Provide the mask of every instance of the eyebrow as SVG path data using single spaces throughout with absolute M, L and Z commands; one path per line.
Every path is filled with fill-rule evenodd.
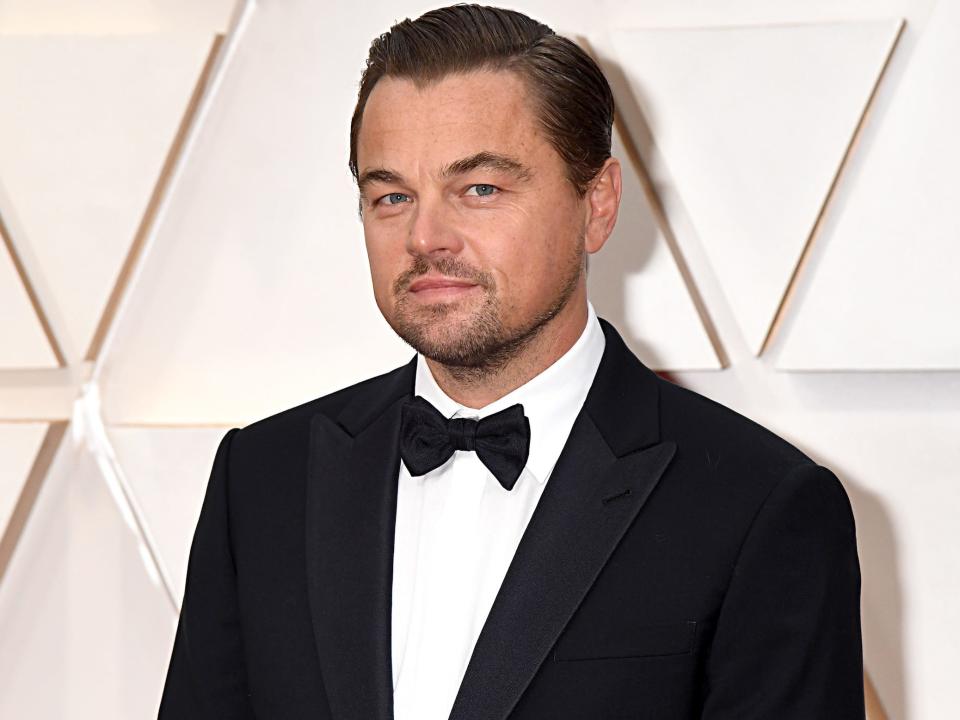
M 452 162 L 444 166 L 440 173 L 441 177 L 449 178 L 468 173 L 477 169 L 488 169 L 513 175 L 517 179 L 523 181 L 530 179 L 533 173 L 530 169 L 519 161 L 508 156 L 488 151 L 482 151 L 472 155 Z M 372 183 L 397 184 L 404 184 L 404 178 L 400 173 L 386 168 L 373 168 L 364 171 L 358 178 L 358 188 L 362 197 L 367 187 Z
M 390 183 L 402 184 L 403 180 L 402 176 L 397 172 L 384 168 L 377 168 L 364 171 L 358 178 L 358 188 L 361 196 L 365 195 L 365 191 L 368 186 L 373 183 L 377 183 L 392 184 Z
M 485 169 L 508 173 L 514 176 L 519 180 L 528 180 L 532 175 L 531 170 L 517 160 L 508 156 L 487 151 L 481 151 L 471 156 L 457 160 L 445 166 L 441 171 L 441 177 L 451 177 L 467 173 L 476 169 Z

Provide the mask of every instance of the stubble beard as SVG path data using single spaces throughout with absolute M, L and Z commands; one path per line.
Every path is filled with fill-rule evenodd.
M 397 278 L 393 287 L 395 301 L 393 317 L 389 323 L 398 336 L 418 352 L 443 366 L 453 379 L 464 384 L 481 384 L 486 380 L 500 374 L 518 358 L 566 306 L 574 292 L 583 271 L 583 245 L 582 239 L 562 267 L 564 277 L 549 305 L 519 327 L 511 328 L 504 325 L 502 304 L 496 293 L 495 281 L 490 274 L 476 270 L 454 257 L 428 258 L 416 255 L 412 268 Z M 484 292 L 484 298 L 477 309 L 458 322 L 444 321 L 462 310 L 462 303 L 458 301 L 420 305 L 410 301 L 408 287 L 416 278 L 432 270 L 445 276 L 466 279 L 476 283 Z

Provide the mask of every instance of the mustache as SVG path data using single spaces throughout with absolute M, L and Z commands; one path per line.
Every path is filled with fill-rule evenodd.
M 396 279 L 393 286 L 393 295 L 398 296 L 407 290 L 412 282 L 419 277 L 427 274 L 432 270 L 444 276 L 468 280 L 488 289 L 493 285 L 493 278 L 489 273 L 476 269 L 456 257 L 442 257 L 431 259 L 421 256 L 415 256 L 411 268 L 400 274 Z

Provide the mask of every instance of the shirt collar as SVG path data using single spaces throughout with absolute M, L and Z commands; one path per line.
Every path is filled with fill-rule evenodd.
M 549 477 L 589 391 L 604 351 L 605 339 L 593 306 L 588 300 L 588 316 L 585 328 L 576 342 L 566 353 L 542 372 L 523 385 L 484 407 L 477 409 L 465 406 L 450 398 L 437 384 L 423 356 L 418 353 L 415 381 L 415 394 L 423 397 L 431 403 L 448 419 L 456 416 L 482 418 L 518 403 L 522 404 L 531 426 L 530 448 L 526 468 L 541 484 Z

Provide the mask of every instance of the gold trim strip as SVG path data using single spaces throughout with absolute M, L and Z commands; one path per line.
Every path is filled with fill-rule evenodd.
M 701 322 L 721 367 L 726 368 L 730 366 L 729 359 L 708 309 L 685 259 L 663 206 L 639 149 L 620 111 L 615 109 L 614 123 L 630 162 L 638 177 L 655 220 L 665 240 Z M 575 40 L 599 65 L 601 62 L 586 38 L 578 35 Z M 626 98 L 615 97 L 616 103 L 631 102 L 636 107 L 636 100 L 631 95 Z
M 28 275 L 25 267 L 16 249 L 2 216 L 0 216 L 0 239 L 6 247 L 15 269 L 26 292 L 44 334 L 60 368 L 67 367 L 67 360 L 60 344 L 56 337 L 48 317 L 42 306 L 38 295 Z
M 69 424 L 66 420 L 50 424 L 15 505 L 10 518 L 0 540 L 0 586 L 21 538 L 51 465 Z
M 906 21 L 901 19 L 897 33 L 888 50 L 886 58 L 877 77 L 860 118 L 837 169 L 814 224 L 802 250 L 760 349 L 755 352 L 757 357 L 762 356 L 772 343 L 788 311 L 800 277 L 806 266 L 813 246 L 819 235 L 829 208 L 835 196 L 838 185 L 859 140 L 873 106 L 875 98 L 906 25 Z
M 166 194 L 176 164 L 181 153 L 201 100 L 212 78 L 212 72 L 225 38 L 224 34 L 217 34 L 214 39 L 206 60 L 172 142 L 129 250 L 120 270 L 84 358 L 88 361 L 96 361 L 103 347 L 107 335 L 143 250 L 148 236 L 155 222 L 160 205 Z
M 888 716 L 883 707 L 878 695 L 875 687 L 868 673 L 864 671 L 864 687 L 865 701 L 867 720 L 888 720 Z

